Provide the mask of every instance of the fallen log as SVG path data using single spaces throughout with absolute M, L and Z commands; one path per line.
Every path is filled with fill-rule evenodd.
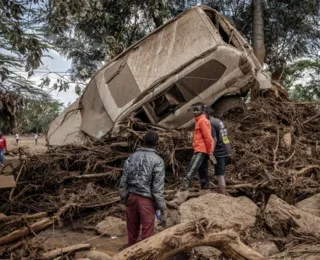
M 211 225 L 208 219 L 203 218 L 198 220 L 180 224 L 167 229 L 122 251 L 112 258 L 114 260 L 132 260 L 163 259 L 161 260 L 169 259 L 176 254 L 180 252 L 189 250 L 195 247 L 204 246 L 209 246 L 217 248 L 227 256 L 228 258 L 240 260 L 260 260 L 265 258 L 241 242 L 239 236 L 234 231 L 230 230 L 221 231 L 217 230 L 211 230 Z
M 0 238 L 0 246 L 8 244 L 17 240 L 25 236 L 29 235 L 31 233 L 37 233 L 45 229 L 49 226 L 53 224 L 54 221 L 53 218 L 47 218 L 49 217 L 42 219 L 32 224 L 27 227 L 22 228 L 14 231 L 5 236 L 1 237 Z
M 76 245 L 70 246 L 62 248 L 55 249 L 51 251 L 44 253 L 43 258 L 43 259 L 47 259 L 47 260 L 56 258 L 57 257 L 65 254 L 72 253 L 84 250 L 87 250 L 91 248 L 92 246 L 89 244 L 78 244 Z
M 114 177 L 115 175 L 115 173 L 113 172 L 109 172 L 105 173 L 91 174 L 82 175 L 70 176 L 65 177 L 59 182 L 60 184 L 68 180 L 77 179 L 90 179 L 99 178 L 110 177 Z M 117 172 L 119 172 L 122 170 L 118 169 L 117 168 Z
M 42 212 L 38 213 L 29 215 L 11 216 L 8 216 L 0 218 L 0 224 L 5 223 L 6 225 L 12 223 L 16 223 L 20 222 L 24 220 L 34 220 L 45 217 L 47 216 L 47 212 Z

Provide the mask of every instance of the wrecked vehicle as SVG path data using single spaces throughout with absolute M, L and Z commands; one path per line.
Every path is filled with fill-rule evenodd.
M 197 6 L 181 14 L 157 29 L 127 49 L 99 70 L 93 77 L 79 100 L 75 101 L 71 106 L 52 122 L 47 134 L 47 141 L 49 145 L 63 145 L 74 142 L 82 143 L 82 133 L 98 139 L 104 136 L 120 122 L 124 120 L 134 113 L 142 121 L 170 129 L 177 129 L 191 126 L 193 122 L 193 114 L 187 111 L 191 104 L 200 101 L 213 107 L 219 117 L 235 108 L 243 109 L 245 105 L 241 98 L 246 95 L 253 86 L 263 89 L 272 87 L 270 77 L 262 71 L 262 67 L 255 56 L 251 47 L 235 28 L 220 13 L 206 6 Z

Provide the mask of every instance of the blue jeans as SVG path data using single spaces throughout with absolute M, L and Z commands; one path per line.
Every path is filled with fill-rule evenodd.
M 4 162 L 4 149 L 0 149 L 0 163 L 3 164 Z

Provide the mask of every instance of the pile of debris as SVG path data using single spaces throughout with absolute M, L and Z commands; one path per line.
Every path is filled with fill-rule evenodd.
M 150 259 L 150 252 L 154 252 L 154 260 L 169 248 L 159 244 L 166 234 L 176 234 L 177 230 L 182 234 L 178 244 L 186 251 L 191 248 L 190 243 L 183 244 L 186 238 L 208 238 L 204 233 L 220 234 L 218 237 L 214 235 L 204 244 L 214 246 L 222 239 L 227 244 L 219 248 L 225 255 L 236 257 L 237 250 L 226 245 L 236 244 L 241 252 L 250 252 L 258 258 L 237 257 L 241 259 L 261 259 L 244 244 L 249 245 L 255 239 L 265 237 L 275 240 L 279 249 L 288 250 L 297 244 L 319 242 L 320 232 L 305 232 L 307 227 L 299 219 L 300 211 L 289 204 L 293 204 L 320 192 L 320 116 L 319 103 L 306 103 L 280 102 L 273 99 L 260 99 L 251 103 L 248 112 L 243 116 L 226 121 L 233 148 L 232 162 L 227 169 L 228 192 L 235 197 L 246 196 L 249 202 L 243 204 L 242 208 L 248 207 L 254 209 L 254 218 L 247 231 L 239 226 L 246 216 L 240 217 L 237 223 L 225 220 L 236 225 L 222 226 L 216 221 L 205 216 L 202 209 L 199 215 L 206 218 L 201 220 L 187 218 L 183 220 L 178 212 L 189 203 L 198 199 L 200 206 L 205 196 L 223 196 L 216 194 L 205 194 L 197 188 L 197 181 L 186 197 L 188 201 L 170 211 L 170 223 L 174 226 L 158 234 L 158 242 L 149 246 L 155 250 L 144 251 L 147 246 L 139 253 L 132 251 L 133 255 L 139 255 L 142 257 L 133 259 Z M 0 230 L 0 247 L 3 253 L 23 251 L 27 255 L 43 252 L 35 249 L 27 253 L 25 246 L 28 242 L 14 244 L 27 235 L 39 231 L 33 228 L 40 220 L 49 223 L 56 221 L 61 225 L 77 224 L 81 226 L 95 225 L 109 216 L 124 218 L 124 207 L 120 205 L 117 190 L 124 160 L 139 146 L 146 131 L 151 128 L 155 128 L 160 136 L 159 150 L 166 163 L 166 197 L 169 207 L 186 168 L 192 153 L 192 133 L 185 131 L 169 131 L 137 121 L 132 118 L 122 124 L 117 133 L 113 133 L 98 141 L 92 141 L 85 145 L 71 145 L 49 149 L 47 153 L 35 156 L 29 156 L 21 162 L 21 166 L 13 172 L 18 186 L 11 191 L 3 192 L 0 198 L 0 211 L 8 216 L 14 214 L 33 214 L 23 217 L 23 221 L 10 223 L 9 228 Z M 22 230 L 33 231 L 19 236 L 14 235 Z M 238 208 L 227 214 L 234 215 L 236 210 L 247 212 Z M 39 220 L 34 218 L 38 213 L 44 218 Z M 190 226 L 197 227 L 197 233 L 193 232 Z M 10 236 L 15 238 L 11 240 L 2 240 Z M 197 207 L 191 206 L 193 214 Z M 303 234 L 298 240 L 296 234 Z M 239 235 L 246 244 L 239 241 Z M 281 212 L 280 208 L 285 209 L 286 213 Z M 214 201 L 218 198 L 212 198 L 208 201 Z M 49 218 L 40 214 L 49 214 Z

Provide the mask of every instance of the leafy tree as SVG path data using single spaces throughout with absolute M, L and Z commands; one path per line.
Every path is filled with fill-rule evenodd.
M 49 48 L 52 47 L 45 37 L 44 30 L 45 26 L 49 26 L 51 31 L 59 32 L 59 28 L 68 26 L 64 16 L 73 14 L 75 10 L 80 10 L 83 6 L 81 0 L 67 1 L 60 2 L 59 0 L 50 1 L 46 0 L 1 0 L 0 3 L 0 127 L 2 131 L 10 131 L 14 124 L 16 112 L 24 108 L 22 98 L 33 99 L 48 99 L 50 96 L 33 82 L 20 75 L 20 72 L 26 71 L 29 76 L 33 75 L 34 70 L 38 68 L 41 64 L 41 59 Z M 44 84 L 41 86 L 48 86 Z
M 41 63 L 41 59 L 48 46 L 41 37 L 41 26 L 37 11 L 32 4 L 38 1 L 24 0 L 2 0 L 0 3 L 0 46 L 1 50 L 0 57 L 0 74 L 1 78 L 0 83 L 0 91 L 15 91 L 16 93 L 31 94 L 45 94 L 40 90 L 35 88 L 33 84 L 16 72 L 25 70 L 30 75 L 32 75 L 34 69 L 38 68 Z
M 56 48 L 66 57 L 72 60 L 72 66 L 71 70 L 74 80 L 78 79 L 85 80 L 91 77 L 104 62 L 109 60 L 123 51 L 124 49 L 140 39 L 155 28 L 163 24 L 171 16 L 170 9 L 170 1 L 158 0 L 138 0 L 134 1 L 120 0 L 90 0 L 85 8 L 80 9 L 78 13 L 68 17 L 68 21 L 69 27 L 59 28 L 61 29 L 59 34 L 51 30 L 48 31 L 48 37 Z
M 40 100 L 30 99 L 26 101 L 25 108 L 19 113 L 17 117 L 15 131 L 29 133 L 42 133 L 46 132 L 51 122 L 61 113 L 64 108 L 63 103 L 55 100 L 46 101 Z
M 140 0 L 133 1 L 119 0 L 94 0 L 88 2 L 85 8 L 68 18 L 69 27 L 61 29 L 59 34 L 53 34 L 49 31 L 50 38 L 63 55 L 72 60 L 72 74 L 75 79 L 88 79 L 104 62 L 109 60 L 155 28 L 174 16 L 196 4 L 203 4 L 213 7 L 228 17 L 237 28 L 247 39 L 251 44 L 253 36 L 253 4 L 254 0 L 175 0 L 171 1 L 159 0 L 146 1 Z M 259 1 L 264 11 L 264 19 L 258 21 L 264 21 L 264 26 L 266 57 L 265 62 L 272 73 L 274 79 L 281 80 L 286 64 L 291 62 L 298 58 L 316 55 L 320 48 L 319 0 L 291 0 L 287 1 L 271 0 Z
M 285 71 L 285 84 L 289 91 L 291 98 L 295 99 L 308 101 L 320 99 L 320 59 L 312 60 L 306 59 L 308 60 L 300 60 L 287 67 Z

